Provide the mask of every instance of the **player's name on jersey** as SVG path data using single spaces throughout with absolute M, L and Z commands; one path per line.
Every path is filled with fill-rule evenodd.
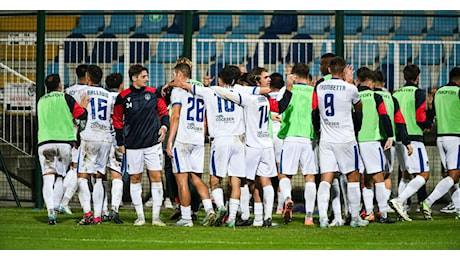
M 330 85 L 328 84 L 324 85 L 320 84 L 319 87 L 320 90 L 333 90 L 342 91 L 346 90 L 346 87 L 343 85 Z
M 88 90 L 85 92 L 89 95 L 100 95 L 106 97 L 108 97 L 108 91 L 107 93 L 104 89 L 104 91 L 96 90 Z

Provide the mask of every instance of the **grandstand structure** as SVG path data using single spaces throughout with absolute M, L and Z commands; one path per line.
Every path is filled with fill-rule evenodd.
M 447 83 L 450 69 L 460 64 L 459 11 L 344 11 L 344 42 L 336 42 L 335 11 L 194 11 L 190 23 L 186 25 L 184 13 L 171 11 L 50 11 L 46 12 L 44 61 L 44 74 L 59 73 L 66 88 L 76 82 L 75 69 L 81 63 L 100 65 L 105 75 L 118 71 L 124 75 L 125 86 L 129 86 L 128 71 L 130 65 L 138 63 L 145 65 L 149 70 L 149 86 L 160 87 L 172 78 L 172 67 L 177 58 L 184 56 L 184 48 L 191 48 L 191 59 L 193 63 L 193 78 L 200 80 L 206 75 L 216 78 L 212 84 L 217 84 L 217 74 L 220 69 L 229 64 L 246 66 L 248 71 L 257 66 L 265 67 L 270 73 L 278 72 L 284 75 L 286 66 L 302 61 L 309 65 L 312 76 L 319 76 L 319 57 L 326 52 L 334 52 L 337 44 L 343 45 L 345 59 L 356 69 L 362 66 L 382 70 L 386 77 L 386 86 L 391 92 L 404 84 L 402 68 L 409 63 L 415 63 L 422 69 L 420 87 L 429 91 L 434 87 Z M 35 89 L 37 74 L 37 14 L 17 11 L 0 11 L 0 112 L 1 116 L 0 137 L 2 152 L 6 153 L 6 147 L 13 147 L 16 151 L 9 154 L 33 157 L 34 133 L 23 129 L 32 129 L 35 122 Z M 17 173 L 18 182 L 32 187 L 30 173 Z M 191 46 L 186 46 L 184 37 L 187 27 L 191 32 Z M 8 164 L 12 171 L 21 168 L 19 162 Z M 438 183 L 434 176 L 430 183 Z M 432 152 L 433 158 L 437 158 L 437 154 Z

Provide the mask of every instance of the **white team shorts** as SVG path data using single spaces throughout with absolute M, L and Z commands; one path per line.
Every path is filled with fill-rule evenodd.
M 71 162 L 74 163 L 78 163 L 79 149 L 80 148 L 76 148 L 72 146 L 71 155 L 71 159 L 72 157 Z
M 250 180 L 255 180 L 255 176 L 265 177 L 269 177 L 269 178 L 277 176 L 277 173 L 275 159 L 275 155 L 272 147 L 268 148 L 257 148 L 246 146 L 246 178 Z
M 364 166 L 363 160 L 361 154 L 361 153 L 358 154 L 359 160 L 358 164 L 359 172 L 360 174 L 364 174 L 366 170 Z
M 38 151 L 39 159 L 43 175 L 47 173 L 54 173 L 60 175 L 64 177 L 65 176 L 70 162 L 71 156 L 71 150 L 72 146 L 66 143 L 50 143 L 39 146 Z
M 239 136 L 223 136 L 215 138 L 212 142 L 210 153 L 210 173 L 215 176 L 223 178 L 227 176 L 233 176 L 241 178 L 246 178 L 245 167 L 245 146 L 241 140 Z
M 456 170 L 460 169 L 460 137 L 456 136 L 438 136 L 437 139 L 437 146 L 439 150 L 441 161 L 445 169 L 450 170 Z
M 275 156 L 276 163 L 280 163 L 280 159 L 283 142 L 283 139 L 281 139 L 277 137 L 277 133 L 273 132 L 273 137 L 272 142 L 273 140 L 273 145 Z
M 107 167 L 112 170 L 117 172 L 123 175 L 125 173 L 126 169 L 126 156 L 120 152 L 118 151 L 117 146 L 112 144 L 111 150 L 110 151 L 108 163 Z
M 401 144 L 398 150 L 398 146 L 397 149 L 398 162 L 401 156 L 403 158 L 405 169 L 401 167 L 401 170 L 406 170 L 410 174 L 420 173 L 425 172 L 430 172 L 429 165 L 429 161 L 427 153 L 425 146 L 423 142 L 415 141 L 411 141 L 410 143 L 413 149 L 413 152 L 411 156 L 409 156 L 407 151 L 407 147 Z
M 384 150 L 384 154 L 386 159 L 386 172 L 391 174 L 392 173 L 394 168 L 395 154 L 395 150 L 396 150 L 395 146 L 392 146 L 391 148 L 385 151 Z
M 127 169 L 128 174 L 130 175 L 142 173 L 144 172 L 144 162 L 148 170 L 153 171 L 161 171 L 163 168 L 163 155 L 162 144 L 160 143 L 150 147 L 138 149 L 126 149 L 126 159 L 128 168 Z
M 303 175 L 312 174 L 318 174 L 318 166 L 317 151 L 314 146 L 316 146 L 314 142 L 309 138 L 295 137 L 287 137 L 289 138 L 284 140 L 281 152 L 280 169 L 281 174 L 289 175 L 293 175 L 297 174 L 299 165 L 300 164 Z
M 112 142 L 106 142 L 92 141 L 82 140 L 79 148 L 80 154 L 78 160 L 77 172 L 80 173 L 96 174 L 97 173 L 105 174 L 106 170 L 106 167 L 112 145 Z
M 366 142 L 359 142 L 359 149 L 362 160 L 367 174 L 374 174 L 379 172 L 383 172 L 385 169 L 385 165 L 386 161 L 380 141 L 370 141 Z
M 204 146 L 197 145 L 178 142 L 176 141 L 173 148 L 172 168 L 174 173 L 187 173 L 191 172 L 196 173 L 203 173 L 204 165 L 204 150 L 205 152 Z
M 319 157 L 321 173 L 332 172 L 339 172 L 343 174 L 347 174 L 354 171 L 359 169 L 359 164 L 360 158 L 358 148 L 356 141 L 352 141 L 347 143 L 333 143 L 320 140 L 319 149 Z

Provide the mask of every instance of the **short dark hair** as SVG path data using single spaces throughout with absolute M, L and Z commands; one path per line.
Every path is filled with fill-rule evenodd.
M 225 67 L 218 73 L 218 77 L 222 80 L 223 83 L 227 85 L 231 85 L 235 84 L 241 75 L 241 72 L 238 67 L 237 67 L 233 65 L 230 65 Z
M 232 73 L 233 74 L 234 84 L 237 82 L 241 75 L 241 71 L 238 66 L 232 65 L 228 65 L 229 69 Z
M 329 66 L 331 70 L 331 74 L 338 74 L 343 73 L 344 70 L 346 66 L 346 62 L 344 58 L 339 56 L 338 56 L 331 58 Z
M 57 90 L 61 81 L 60 78 L 59 74 L 49 74 L 45 79 L 45 85 L 47 88 L 47 90 L 48 92 Z
M 86 73 L 87 71 L 88 65 L 84 64 L 80 64 L 82 65 L 78 65 L 76 69 L 76 74 L 79 80 L 82 79 L 84 79 L 86 77 Z
M 458 67 L 455 67 L 450 71 L 449 76 L 449 81 L 454 82 L 458 81 L 459 79 L 460 81 L 460 67 L 456 66 Z
M 307 64 L 303 63 L 296 63 L 293 67 L 291 73 L 294 74 L 298 75 L 301 78 L 307 79 L 307 78 L 309 74 L 309 68 Z
M 270 75 L 271 80 L 270 85 L 270 87 L 277 89 L 281 89 L 285 84 L 283 77 L 280 73 L 275 72 Z
M 373 71 L 372 71 L 367 67 L 360 67 L 357 72 L 357 76 L 360 82 L 364 82 L 368 80 L 375 81 L 375 76 Z
M 375 71 L 374 71 L 376 83 L 377 82 L 383 83 L 385 81 L 385 77 L 382 71 L 378 70 L 377 70 Z
M 364 66 L 362 67 L 360 67 L 356 72 L 356 76 L 359 80 L 360 81 L 362 82 L 366 80 L 365 79 L 363 80 L 361 76 L 366 72 L 366 73 L 370 71 L 371 71 L 368 67 Z
M 129 73 L 128 73 L 130 81 L 132 81 L 132 77 L 134 76 L 138 76 L 142 71 L 147 71 L 148 73 L 148 69 L 145 67 L 139 64 L 134 64 L 136 65 L 132 65 L 129 70 Z
M 409 82 L 413 82 L 416 80 L 420 73 L 420 70 L 417 65 L 413 64 L 408 64 L 410 65 L 405 66 L 403 70 L 404 78 L 405 80 Z
M 99 84 L 101 81 L 103 72 L 102 71 L 100 67 L 96 65 L 89 65 L 87 68 L 87 73 L 92 83 L 94 83 Z
M 324 53 L 320 58 L 320 73 L 321 71 L 322 75 L 326 75 L 329 74 L 328 67 L 329 67 L 330 59 L 336 57 L 336 55 L 332 53 Z
M 113 73 L 109 75 L 106 78 L 105 82 L 108 88 L 111 89 L 118 89 L 122 83 L 122 75 L 119 73 Z
M 191 70 L 190 66 L 186 63 L 178 63 L 174 68 L 175 71 L 181 71 L 184 76 L 184 77 L 189 78 L 191 77 Z

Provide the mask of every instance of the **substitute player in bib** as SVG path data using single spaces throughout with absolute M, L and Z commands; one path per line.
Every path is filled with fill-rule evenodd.
M 73 118 L 85 120 L 87 116 L 86 108 L 89 101 L 87 94 L 82 96 L 81 106 L 69 95 L 62 92 L 62 85 L 58 74 L 51 74 L 46 77 L 45 82 L 48 93 L 41 97 L 37 105 L 38 117 L 38 154 L 42 172 L 43 186 L 43 198 L 47 208 L 49 220 L 49 225 L 56 225 L 56 213 L 54 206 L 54 196 L 53 187 L 55 180 L 55 176 L 58 172 L 57 167 L 57 162 L 62 162 L 62 165 L 68 166 L 71 158 L 71 148 L 76 140 L 76 136 L 73 127 Z
M 439 149 L 441 161 L 443 165 L 448 171 L 448 176 L 444 178 L 437 184 L 435 188 L 425 201 L 421 202 L 422 209 L 425 219 L 432 219 L 432 214 L 431 205 L 448 192 L 451 187 L 458 184 L 460 173 L 460 84 L 460 67 L 454 67 L 449 74 L 449 83 L 436 91 L 434 98 L 434 106 L 436 115 L 437 129 L 437 145 Z M 455 206 L 456 212 L 456 219 L 460 221 L 460 191 L 458 185 L 452 195 L 452 200 Z
M 305 207 L 306 213 L 304 225 L 314 225 L 313 220 L 313 215 L 316 198 L 316 193 L 315 176 L 318 172 L 317 156 L 315 151 L 316 143 L 316 133 L 319 129 L 319 116 L 317 96 L 313 86 L 307 85 L 307 78 L 309 74 L 309 67 L 303 63 L 298 63 L 293 66 L 290 77 L 294 79 L 294 83 L 292 87 L 292 98 L 287 108 L 282 114 L 282 120 L 278 136 L 283 142 L 280 158 L 280 178 L 279 185 L 284 204 L 283 216 L 283 222 L 286 224 L 290 223 L 292 218 L 292 210 L 294 205 L 291 192 L 292 188 L 291 181 L 293 176 L 298 173 L 299 163 L 305 180 L 304 189 Z M 284 89 L 281 89 L 279 95 L 284 96 Z
M 205 110 L 203 99 L 195 97 L 189 92 L 180 88 L 173 88 L 171 95 L 171 99 L 172 109 L 170 121 L 170 129 L 167 144 L 167 154 L 172 160 L 173 170 L 178 186 L 181 214 L 182 218 L 172 226 L 184 226 L 189 227 L 193 226 L 191 211 L 191 196 L 189 186 L 189 177 L 197 190 L 201 197 L 206 214 L 206 216 L 203 222 L 203 226 L 210 226 L 214 225 L 216 218 L 208 188 L 203 182 L 201 178 L 203 171 L 204 158 Z M 191 70 L 188 64 L 182 63 L 176 65 L 174 69 L 174 81 L 185 82 L 190 83 Z M 193 84 L 197 85 L 197 81 Z
M 79 135 L 81 124 L 80 120 L 74 118 L 74 129 L 77 140 L 72 147 L 72 151 L 71 166 L 64 179 L 63 186 L 63 195 L 62 200 L 60 200 L 59 212 L 69 214 L 73 213 L 68 205 L 74 194 L 77 190 L 78 186 L 77 181 L 77 167 L 79 151 L 78 149 L 79 147 L 80 139 Z M 87 88 L 87 80 L 86 73 L 88 65 L 82 64 L 76 67 L 76 73 L 78 80 L 76 84 L 64 90 L 68 94 L 74 98 L 77 102 L 81 102 L 81 96 L 85 88 Z
M 116 133 L 116 139 L 118 148 L 120 152 L 125 153 L 128 167 L 127 171 L 130 176 L 130 188 L 131 198 L 138 218 L 134 222 L 134 226 L 141 226 L 145 224 L 145 218 L 142 199 L 142 173 L 146 164 L 151 183 L 151 191 L 153 199 L 152 214 L 152 225 L 157 226 L 165 226 L 164 222 L 160 220 L 160 211 L 163 200 L 163 186 L 161 180 L 161 174 L 163 157 L 162 144 L 169 126 L 169 115 L 165 100 L 157 89 L 146 86 L 148 79 L 148 69 L 141 65 L 137 64 L 131 66 L 129 70 L 129 76 L 132 83 L 130 87 L 119 94 L 116 100 L 114 108 L 113 123 Z
M 357 125 L 360 126 L 357 138 L 363 163 L 366 170 L 364 176 L 363 198 L 366 214 L 366 220 L 371 221 L 375 220 L 373 211 L 374 205 L 374 199 L 372 185 L 375 187 L 376 200 L 381 214 L 380 223 L 393 223 L 396 221 L 387 215 L 388 207 L 384 181 L 385 161 L 384 151 L 388 150 L 392 147 L 393 141 L 393 130 L 383 98 L 373 91 L 375 82 L 374 72 L 366 67 L 362 67 L 358 71 L 357 75 L 360 82 L 358 89 L 360 98 L 362 103 L 362 111 L 356 113 Z M 380 142 L 381 138 L 381 125 L 385 134 L 386 140 L 383 149 Z M 365 191 L 370 191 L 370 200 L 365 199 Z
M 102 177 L 106 172 L 106 167 L 112 143 L 111 126 L 111 121 L 110 117 L 113 109 L 113 100 L 109 95 L 108 91 L 99 85 L 102 78 L 102 69 L 96 65 L 89 65 L 87 71 L 88 87 L 84 91 L 90 98 L 90 103 L 88 107 L 89 114 L 87 120 L 85 128 L 80 132 L 81 143 L 78 164 L 78 182 L 79 190 L 78 197 L 84 213 L 83 219 L 79 222 L 80 225 L 97 224 L 102 224 L 101 218 L 104 198 L 104 188 L 102 182 Z M 88 182 L 90 176 L 95 177 L 95 182 L 92 193 L 94 212 L 94 217 L 93 219 L 91 208 L 91 194 Z
M 380 71 L 374 71 L 376 80 L 374 91 L 378 95 L 382 96 L 389 116 L 392 124 L 392 128 L 394 133 L 395 138 L 395 142 L 393 142 L 393 146 L 388 150 L 384 151 L 384 153 L 386 160 L 386 169 L 384 178 L 386 198 L 387 202 L 390 198 L 392 189 L 391 175 L 393 171 L 395 158 L 395 143 L 398 142 L 402 143 L 407 149 L 409 157 L 413 152 L 407 132 L 406 124 L 403 116 L 399 107 L 399 103 L 388 91 L 384 89 L 385 84 L 384 79 L 384 74 Z M 381 131 L 382 145 L 384 147 L 384 143 L 387 137 L 385 133 Z
M 318 105 L 320 113 L 321 131 L 319 150 L 319 156 L 321 175 L 321 181 L 317 193 L 320 227 L 325 228 L 329 226 L 327 214 L 330 195 L 330 188 L 336 171 L 347 175 L 348 184 L 347 191 L 352 220 L 349 226 L 356 227 L 368 225 L 368 221 L 362 220 L 359 215 L 359 210 L 361 197 L 361 193 L 359 183 L 360 179 L 359 172 L 359 159 L 358 148 L 355 137 L 355 131 L 352 116 L 352 106 L 357 112 L 361 111 L 362 107 L 357 88 L 349 83 L 343 80 L 346 63 L 342 57 L 333 57 L 330 62 L 330 70 L 332 78 L 321 83 L 317 87 Z
M 411 221 L 405 209 L 404 205 L 408 198 L 417 192 L 420 188 L 424 186 L 429 177 L 429 161 L 424 143 L 423 134 L 424 129 L 429 129 L 431 126 L 432 118 L 427 116 L 426 105 L 426 96 L 424 91 L 418 88 L 418 84 L 420 76 L 420 69 L 414 64 L 409 64 L 403 69 L 404 78 L 407 83 L 392 95 L 398 100 L 402 113 L 407 125 L 407 129 L 408 133 L 414 153 L 409 156 L 406 146 L 397 145 L 396 152 L 403 176 L 400 183 L 399 191 L 398 197 L 389 201 L 389 205 L 406 221 Z
M 113 127 L 113 120 L 111 129 L 112 141 L 112 146 L 110 151 L 107 169 L 111 174 L 112 183 L 111 192 L 111 205 L 110 220 L 117 224 L 122 224 L 124 223 L 120 217 L 118 211 L 122 200 L 123 192 L 123 176 L 126 172 L 126 159 L 125 155 L 118 151 L 116 144 L 115 131 Z M 121 91 L 123 91 L 124 87 L 122 75 L 119 73 L 112 73 L 106 77 L 105 81 L 108 88 L 109 94 L 112 99 L 113 103 L 115 103 L 117 97 Z

